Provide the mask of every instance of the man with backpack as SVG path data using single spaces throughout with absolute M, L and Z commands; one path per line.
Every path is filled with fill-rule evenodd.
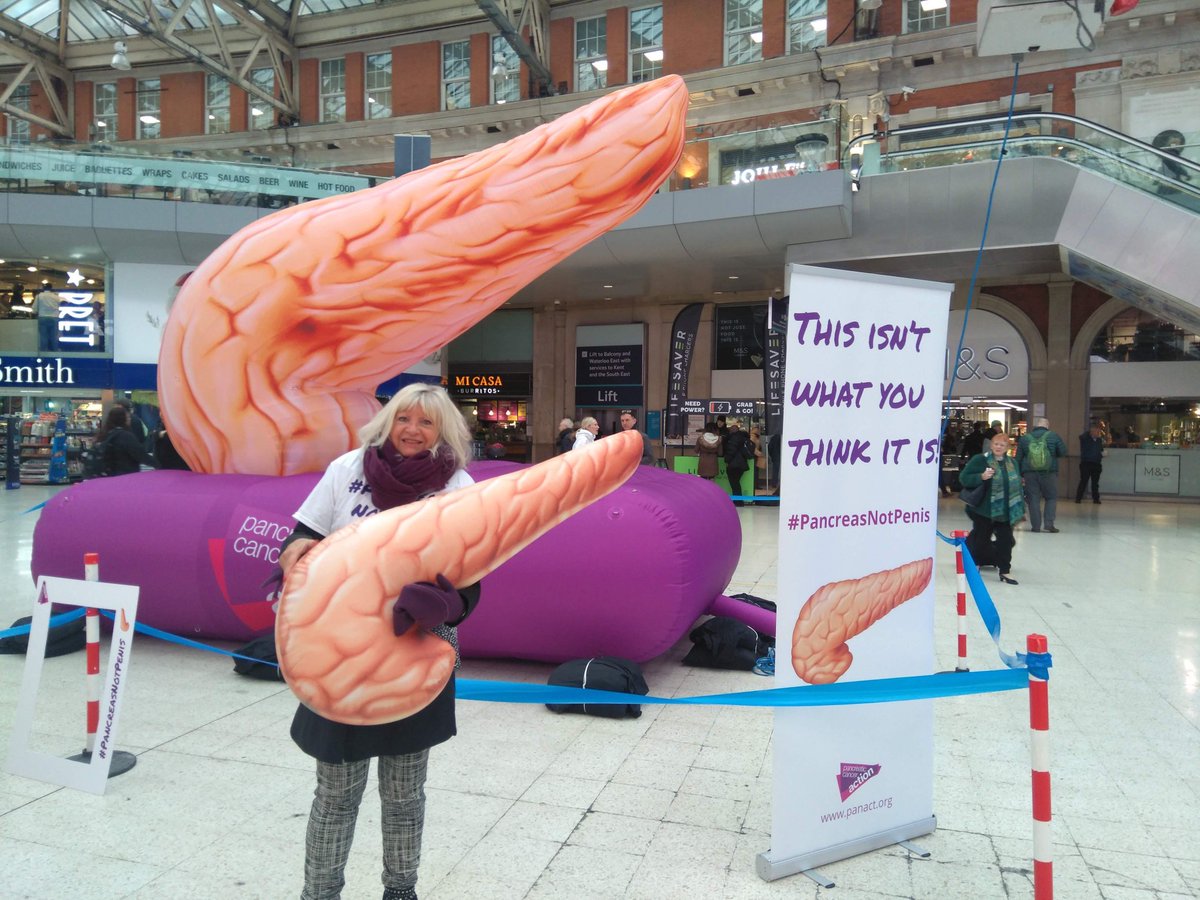
M 1058 459 L 1067 455 L 1066 447 L 1061 437 L 1049 429 L 1047 418 L 1039 417 L 1034 421 L 1034 428 L 1018 439 L 1017 462 L 1023 481 L 1027 508 L 1030 517 L 1031 531 L 1055 533 L 1060 532 L 1054 525 L 1056 511 Z M 1042 503 L 1044 499 L 1044 514 Z

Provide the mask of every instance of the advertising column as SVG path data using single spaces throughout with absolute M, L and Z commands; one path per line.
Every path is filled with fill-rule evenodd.
M 930 674 L 934 667 L 932 571 L 935 542 L 941 383 L 951 286 L 808 267 L 791 268 L 782 448 L 776 688 Z M 930 701 L 779 709 L 775 714 L 774 800 L 771 849 L 757 858 L 760 877 L 771 880 L 931 832 L 936 824 L 932 813 L 933 721 Z

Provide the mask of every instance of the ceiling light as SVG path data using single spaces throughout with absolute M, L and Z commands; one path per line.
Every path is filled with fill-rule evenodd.
M 127 44 L 123 41 L 116 41 L 113 46 L 114 52 L 110 64 L 113 69 L 124 71 L 130 70 L 132 67 L 127 56 Z
M 858 5 L 860 10 L 878 10 L 882 5 L 882 0 L 860 0 Z
M 604 59 L 592 61 L 592 67 L 598 71 L 606 72 L 608 68 L 608 61 Z
M 155 124 L 159 124 L 160 120 L 156 116 L 149 114 L 144 114 L 139 117 L 139 121 L 144 124 L 150 125 Z
M 644 52 L 644 57 L 648 60 L 654 62 L 661 62 L 664 57 L 664 51 L 660 49 L 655 50 L 648 50 Z
M 750 38 L 752 42 L 757 43 L 762 43 L 763 38 L 763 34 L 761 31 L 750 33 Z
M 86 283 L 90 285 L 91 285 L 95 284 L 95 280 L 93 279 L 87 279 Z
M 931 12 L 939 10 L 946 9 L 947 5 L 947 0 L 920 0 L 920 5 L 923 12 Z
M 107 123 L 103 120 L 97 120 L 95 125 L 99 128 L 107 128 Z
M 26 268 L 30 272 L 34 272 L 38 271 L 37 267 L 35 266 L 30 266 Z
M 210 114 L 206 117 L 210 120 L 215 120 L 215 114 Z
M 256 107 L 251 107 L 251 114 L 256 117 L 264 115 L 264 110 L 260 108 Z M 375 102 L 373 98 L 369 102 Z
M 730 280 L 738 280 L 740 276 L 735 275 L 731 275 L 727 277 Z
M 810 27 L 817 32 L 825 32 L 827 29 L 827 18 L 818 18 L 810 21 Z
M 604 283 L 603 288 L 607 289 L 611 289 L 613 288 L 613 284 L 605 284 Z

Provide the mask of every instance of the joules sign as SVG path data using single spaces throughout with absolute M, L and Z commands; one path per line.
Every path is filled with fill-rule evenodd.
M 58 293 L 61 300 L 58 315 L 58 340 L 63 349 L 70 349 L 70 345 L 85 345 L 92 348 L 96 345 L 97 325 L 95 319 L 96 308 L 93 302 L 94 293 L 90 292 L 72 292 L 62 291 Z

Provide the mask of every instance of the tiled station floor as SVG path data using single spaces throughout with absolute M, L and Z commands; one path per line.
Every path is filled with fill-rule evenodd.
M 801 875 L 766 884 L 754 874 L 754 856 L 770 846 L 772 718 L 770 712 L 708 707 L 647 707 L 639 720 L 553 715 L 543 707 L 461 702 L 458 738 L 433 750 L 419 895 L 426 900 L 578 900 L 582 898 L 915 898 L 941 900 L 1032 897 L 1028 701 L 1020 691 L 935 701 L 935 833 L 916 842 L 932 853 L 923 860 L 896 846 L 821 868 L 838 886 L 824 890 Z M 1019 532 L 1011 588 L 984 573 L 1003 619 L 1005 644 L 1015 650 L 1030 631 L 1047 634 L 1054 661 L 1050 687 L 1056 897 L 1131 900 L 1200 896 L 1200 506 L 1105 499 L 1104 504 L 1061 505 L 1058 535 Z M 138 755 L 138 765 L 97 797 L 0 772 L 0 898 L 214 898 L 296 898 L 300 889 L 305 822 L 314 780 L 312 766 L 287 737 L 295 702 L 285 686 L 236 677 L 225 658 L 139 637 L 125 697 L 118 745 Z M 36 505 L 55 489 L 27 487 L 0 495 L 0 626 L 29 611 L 35 593 L 28 573 Z M 37 746 L 66 756 L 81 749 L 83 656 L 47 660 L 39 702 Z M 729 591 L 777 598 L 776 509 L 742 508 L 743 553 Z M 683 667 L 687 639 L 644 667 L 652 693 L 670 696 L 758 689 L 771 683 L 758 675 Z M 378 802 L 369 788 L 348 872 L 347 900 L 380 897 Z M 935 642 L 940 668 L 955 666 L 953 551 L 938 546 Z M 466 660 L 464 677 L 545 682 L 550 665 Z M 0 655 L 0 734 L 10 731 L 24 659 Z M 969 656 L 972 670 L 1000 665 L 973 613 Z M 943 532 L 966 525 L 960 502 L 942 500 L 939 525 Z

